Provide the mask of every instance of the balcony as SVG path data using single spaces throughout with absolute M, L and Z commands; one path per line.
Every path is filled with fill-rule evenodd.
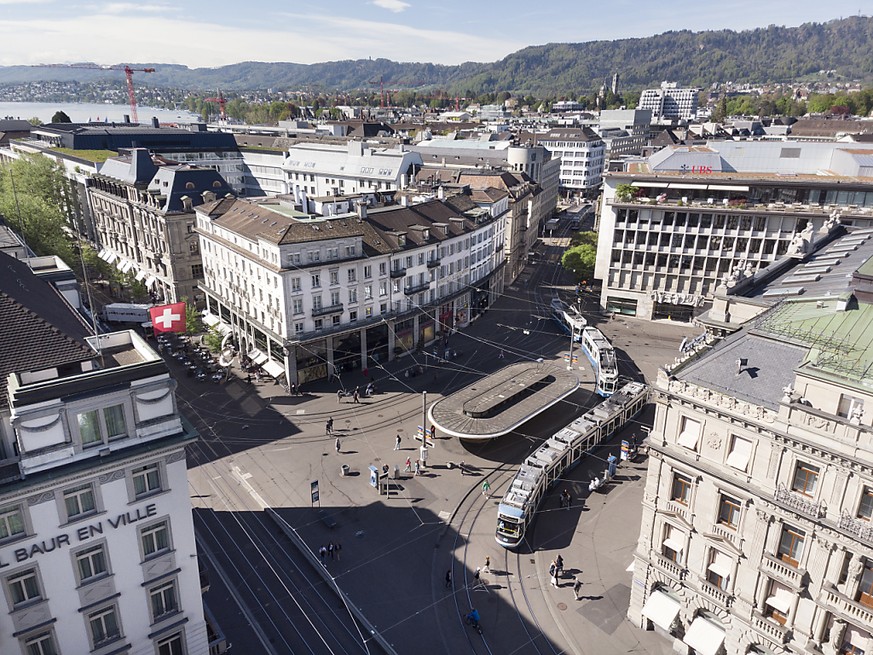
M 403 289 L 405 296 L 414 295 L 426 291 L 430 288 L 430 281 L 425 282 L 407 286 Z
M 794 567 L 776 558 L 769 554 L 765 553 L 762 559 L 760 569 L 797 590 L 801 589 L 805 586 L 804 581 L 805 571 Z
M 873 609 L 867 607 L 857 602 L 851 600 L 829 585 L 825 585 L 822 589 L 822 597 L 824 601 L 834 609 L 858 622 L 863 626 L 869 626 L 873 625 Z
M 392 268 L 390 271 L 390 278 L 394 279 L 395 278 L 400 278 L 406 276 L 406 268 Z
M 774 501 L 793 511 L 804 515 L 813 519 L 819 519 L 824 517 L 826 512 L 824 505 L 820 502 L 814 503 L 803 496 L 792 491 L 780 484 L 774 494 Z
M 701 594 L 707 597 L 724 609 L 729 609 L 733 603 L 734 596 L 720 589 L 706 580 L 701 579 L 700 581 L 699 590 Z
M 344 305 L 340 303 L 341 304 L 336 304 L 324 306 L 317 308 L 313 308 L 311 314 L 314 317 L 322 316 L 330 314 L 342 313 L 344 309 Z
M 657 552 L 652 552 L 651 561 L 655 566 L 668 574 L 673 579 L 679 581 L 684 580 L 687 572 L 682 566 L 665 557 Z
M 435 268 L 439 266 L 441 261 L 439 258 L 431 258 L 427 260 L 427 268 L 431 269 Z
M 777 643 L 787 643 L 790 637 L 791 630 L 765 617 L 756 610 L 752 610 L 751 623 L 753 628 L 759 632 Z
M 869 545 L 873 545 L 873 525 L 868 521 L 856 518 L 844 512 L 841 515 L 839 521 L 839 528 L 851 534 L 861 541 L 865 542 Z

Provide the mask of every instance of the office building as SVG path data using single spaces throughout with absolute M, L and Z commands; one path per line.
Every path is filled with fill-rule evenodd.
M 556 158 L 561 158 L 559 187 L 567 194 L 594 194 L 601 184 L 605 158 L 605 146 L 603 141 L 594 131 L 587 127 L 581 128 L 554 128 L 547 133 L 537 135 L 537 143 L 543 146 Z
M 637 108 L 641 110 L 650 110 L 652 114 L 652 119 L 654 123 L 667 122 L 675 120 L 689 120 L 695 118 L 697 113 L 699 89 L 691 88 L 679 88 L 676 83 L 663 82 L 659 89 L 646 89 L 642 91 Z

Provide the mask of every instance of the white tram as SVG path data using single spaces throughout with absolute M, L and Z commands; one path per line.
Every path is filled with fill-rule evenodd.
M 571 335 L 576 342 L 581 341 L 583 329 L 587 326 L 587 321 L 575 306 L 570 306 L 559 298 L 555 296 L 551 302 L 550 309 L 552 318 L 566 334 Z
M 581 340 L 582 347 L 593 367 L 596 375 L 596 392 L 603 397 L 608 397 L 616 392 L 618 381 L 618 366 L 613 347 L 599 329 L 592 327 L 584 327 Z
M 553 435 L 547 440 L 523 462 L 498 507 L 496 540 L 501 546 L 512 549 L 521 543 L 541 501 L 546 493 L 564 473 L 574 467 L 590 451 L 609 438 L 613 433 L 621 428 L 643 408 L 648 398 L 648 386 L 638 382 L 630 382 L 616 393 Z

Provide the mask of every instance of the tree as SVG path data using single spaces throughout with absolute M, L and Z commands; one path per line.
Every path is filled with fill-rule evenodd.
M 43 125 L 43 124 L 42 120 L 35 116 L 28 120 L 29 123 L 34 126 L 39 126 Z
M 640 194 L 640 189 L 629 184 L 621 184 L 616 187 L 615 199 L 620 202 L 628 202 L 636 198 Z
M 70 118 L 64 111 L 59 110 L 54 113 L 51 120 L 51 123 L 72 123 Z
M 561 263 L 565 270 L 575 275 L 577 281 L 593 278 L 596 260 L 596 246 L 589 243 L 583 243 L 583 244 L 569 248 L 563 253 Z
M 222 346 L 223 336 L 215 326 L 209 328 L 203 338 L 203 342 L 211 352 L 216 353 L 220 351 Z
M 186 333 L 190 335 L 203 332 L 203 327 L 201 313 L 195 306 L 189 303 L 187 297 L 183 297 L 182 300 L 185 304 Z
M 728 108 L 727 99 L 726 95 L 722 95 L 714 112 L 712 116 L 713 121 L 719 123 L 723 122 L 728 116 Z

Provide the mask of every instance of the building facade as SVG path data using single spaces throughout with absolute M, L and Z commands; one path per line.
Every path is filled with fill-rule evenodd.
M 689 88 L 679 88 L 676 83 L 663 82 L 659 89 L 645 89 L 641 93 L 637 108 L 641 110 L 650 110 L 652 114 L 652 121 L 656 123 L 675 120 L 687 120 L 695 118 L 697 113 L 699 89 Z
M 867 163 L 869 145 L 865 151 L 857 144 L 738 142 L 711 142 L 704 146 L 669 146 L 645 160 L 627 165 L 625 171 L 606 174 L 599 218 L 599 233 L 595 277 L 602 281 L 601 305 L 609 311 L 648 318 L 690 321 L 710 303 L 716 287 L 725 279 L 747 277 L 789 255 L 798 255 L 807 240 L 805 232 L 817 232 L 825 225 L 835 225 L 835 211 L 844 223 L 866 225 L 873 216 L 873 193 L 868 191 L 873 172 Z
M 198 288 L 203 272 L 199 240 L 194 229 L 195 224 L 194 207 L 205 201 L 231 193 L 231 189 L 215 170 L 174 163 L 151 155 L 145 149 L 137 148 L 122 156 L 108 159 L 98 174 L 92 175 L 87 184 L 89 207 L 94 220 L 101 258 L 145 284 L 155 301 L 178 302 L 184 298 L 201 307 L 205 298 Z
M 557 128 L 537 136 L 537 143 L 545 147 L 556 158 L 560 158 L 560 188 L 569 193 L 591 194 L 597 190 L 601 183 L 605 160 L 605 146 L 603 141 L 591 128 Z
M 755 321 L 724 339 L 703 336 L 660 373 L 652 394 L 657 410 L 649 441 L 649 460 L 639 544 L 635 556 L 629 618 L 643 628 L 657 630 L 673 642 L 674 652 L 836 655 L 870 653 L 873 649 L 873 431 L 868 407 L 873 400 L 867 380 L 873 342 L 870 333 L 873 229 L 849 229 L 849 233 L 819 250 L 817 254 L 760 289 L 747 288 L 746 310 L 722 317 L 721 325 Z M 799 284 L 816 284 L 800 297 L 767 297 L 767 290 L 781 291 Z M 811 281 L 810 269 L 831 266 L 836 274 Z M 834 265 L 834 248 L 853 253 Z
M 338 374 L 345 370 L 371 367 L 424 346 L 453 327 L 466 325 L 493 302 L 503 289 L 505 211 L 482 209 L 467 197 L 459 196 L 442 201 L 434 200 L 413 206 L 394 206 L 369 210 L 363 202 L 355 215 L 301 222 L 270 207 L 229 198 L 196 209 L 198 229 L 204 254 L 207 321 L 233 333 L 240 351 L 274 377 L 286 376 L 289 382 L 300 384 Z
M 12 655 L 143 652 L 165 655 L 210 653 L 210 646 L 202 601 L 188 485 L 185 447 L 196 435 L 182 421 L 175 401 L 175 384 L 161 358 L 133 331 L 91 336 L 48 283 L 29 277 L 24 265 L 14 285 L 0 282 L 0 320 L 5 342 L 0 351 L 0 577 L 0 606 L 0 651 Z

